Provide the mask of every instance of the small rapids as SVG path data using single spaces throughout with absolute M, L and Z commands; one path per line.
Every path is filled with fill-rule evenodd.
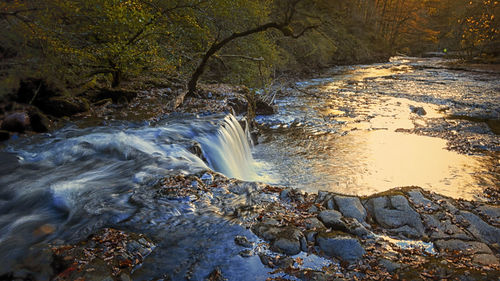
M 156 125 L 144 124 L 116 123 L 108 126 L 80 129 L 72 125 L 53 133 L 11 142 L 1 154 L 0 189 L 0 274 L 6 272 L 19 262 L 23 263 L 23 257 L 37 256 L 32 247 L 39 243 L 55 241 L 77 241 L 84 238 L 100 227 L 121 223 L 150 221 L 157 224 L 168 220 L 173 225 L 196 219 L 192 215 L 194 211 L 203 214 L 205 210 L 196 210 L 185 202 L 154 202 L 147 196 L 142 195 L 162 177 L 182 173 L 194 173 L 210 169 L 232 177 L 250 181 L 259 179 L 256 162 L 252 158 L 250 147 L 245 134 L 235 117 L 231 115 L 222 115 L 195 117 L 189 115 L 170 117 Z M 205 226 L 201 229 L 191 226 L 193 230 L 192 242 L 206 235 L 217 237 Z M 206 217 L 212 226 L 228 224 L 220 219 Z M 235 226 L 226 235 L 232 235 L 234 231 L 242 231 Z M 155 204 L 142 211 L 148 203 Z M 185 251 L 186 247 L 181 247 L 178 251 Z M 198 224 L 204 225 L 203 219 Z M 137 228 L 142 231 L 142 225 Z

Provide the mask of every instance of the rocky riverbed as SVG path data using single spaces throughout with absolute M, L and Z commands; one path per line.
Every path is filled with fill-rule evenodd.
M 187 200 L 194 205 L 210 205 L 214 214 L 251 230 L 251 234 L 234 236 L 233 247 L 238 249 L 240 258 L 251 263 L 257 258 L 269 271 L 267 280 L 392 280 L 396 279 L 417 280 L 496 280 L 500 275 L 500 207 L 479 202 L 453 199 L 425 191 L 417 187 L 396 188 L 386 192 L 366 197 L 349 196 L 323 191 L 316 194 L 310 194 L 286 187 L 229 179 L 220 174 L 209 171 L 193 175 L 179 175 L 166 178 L 156 185 L 151 195 L 159 200 Z M 79 243 L 71 245 L 54 245 L 45 252 L 52 265 L 46 274 L 58 280 L 119 280 L 142 279 L 141 267 L 148 262 L 148 256 L 154 254 L 157 242 L 139 233 L 104 228 Z M 232 264 L 222 264 L 212 269 L 205 277 L 209 280 L 227 280 L 224 273 L 230 270 Z M 174 272 L 157 272 L 157 280 L 176 280 Z M 187 270 L 184 277 L 188 280 L 195 280 Z M 226 202 L 240 202 L 230 205 Z

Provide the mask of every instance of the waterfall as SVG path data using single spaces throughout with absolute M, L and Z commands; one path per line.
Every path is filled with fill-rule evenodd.
M 216 171 L 220 172 L 229 177 L 245 180 L 255 180 L 257 176 L 255 169 L 255 163 L 251 154 L 250 146 L 246 135 L 239 123 L 233 115 L 228 115 L 223 121 L 217 133 L 208 135 L 201 136 L 198 140 L 202 146 L 203 154 L 211 168 Z

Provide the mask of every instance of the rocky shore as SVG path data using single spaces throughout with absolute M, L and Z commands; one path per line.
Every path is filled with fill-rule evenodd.
M 214 214 L 250 229 L 254 236 L 234 236 L 234 247 L 241 247 L 240 256 L 244 258 L 258 256 L 263 265 L 273 270 L 267 280 L 488 280 L 497 280 L 500 276 L 500 206 L 471 201 L 456 200 L 425 191 L 417 187 L 396 188 L 386 192 L 367 197 L 348 196 L 320 190 L 319 194 L 307 194 L 295 189 L 258 183 L 229 179 L 218 173 L 206 172 L 198 175 L 180 175 L 163 179 L 155 188 L 154 196 L 167 200 L 188 200 L 195 205 L 211 205 Z M 58 245 L 51 248 L 55 262 L 52 273 L 56 280 L 131 280 L 134 272 L 155 248 L 155 243 L 143 235 L 112 229 L 104 229 L 75 245 Z M 314 269 L 300 257 L 304 253 L 308 256 L 314 256 L 332 262 L 320 270 Z M 207 280 L 225 280 L 223 270 L 215 267 Z M 168 280 L 169 273 L 165 271 L 163 280 Z

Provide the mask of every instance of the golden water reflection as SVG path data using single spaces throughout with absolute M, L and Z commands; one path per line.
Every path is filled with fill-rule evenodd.
M 484 186 L 477 181 L 481 179 L 487 184 L 494 184 L 494 178 L 485 173 L 484 157 L 464 155 L 446 149 L 446 141 L 442 139 L 388 131 L 384 130 L 365 132 L 358 132 L 332 140 L 328 156 L 324 165 L 317 170 L 317 177 L 324 177 L 334 173 L 337 177 L 331 179 L 329 189 L 337 192 L 360 195 L 367 195 L 387 190 L 394 187 L 411 186 L 417 186 L 449 196 L 473 199 L 473 194 L 479 194 Z

